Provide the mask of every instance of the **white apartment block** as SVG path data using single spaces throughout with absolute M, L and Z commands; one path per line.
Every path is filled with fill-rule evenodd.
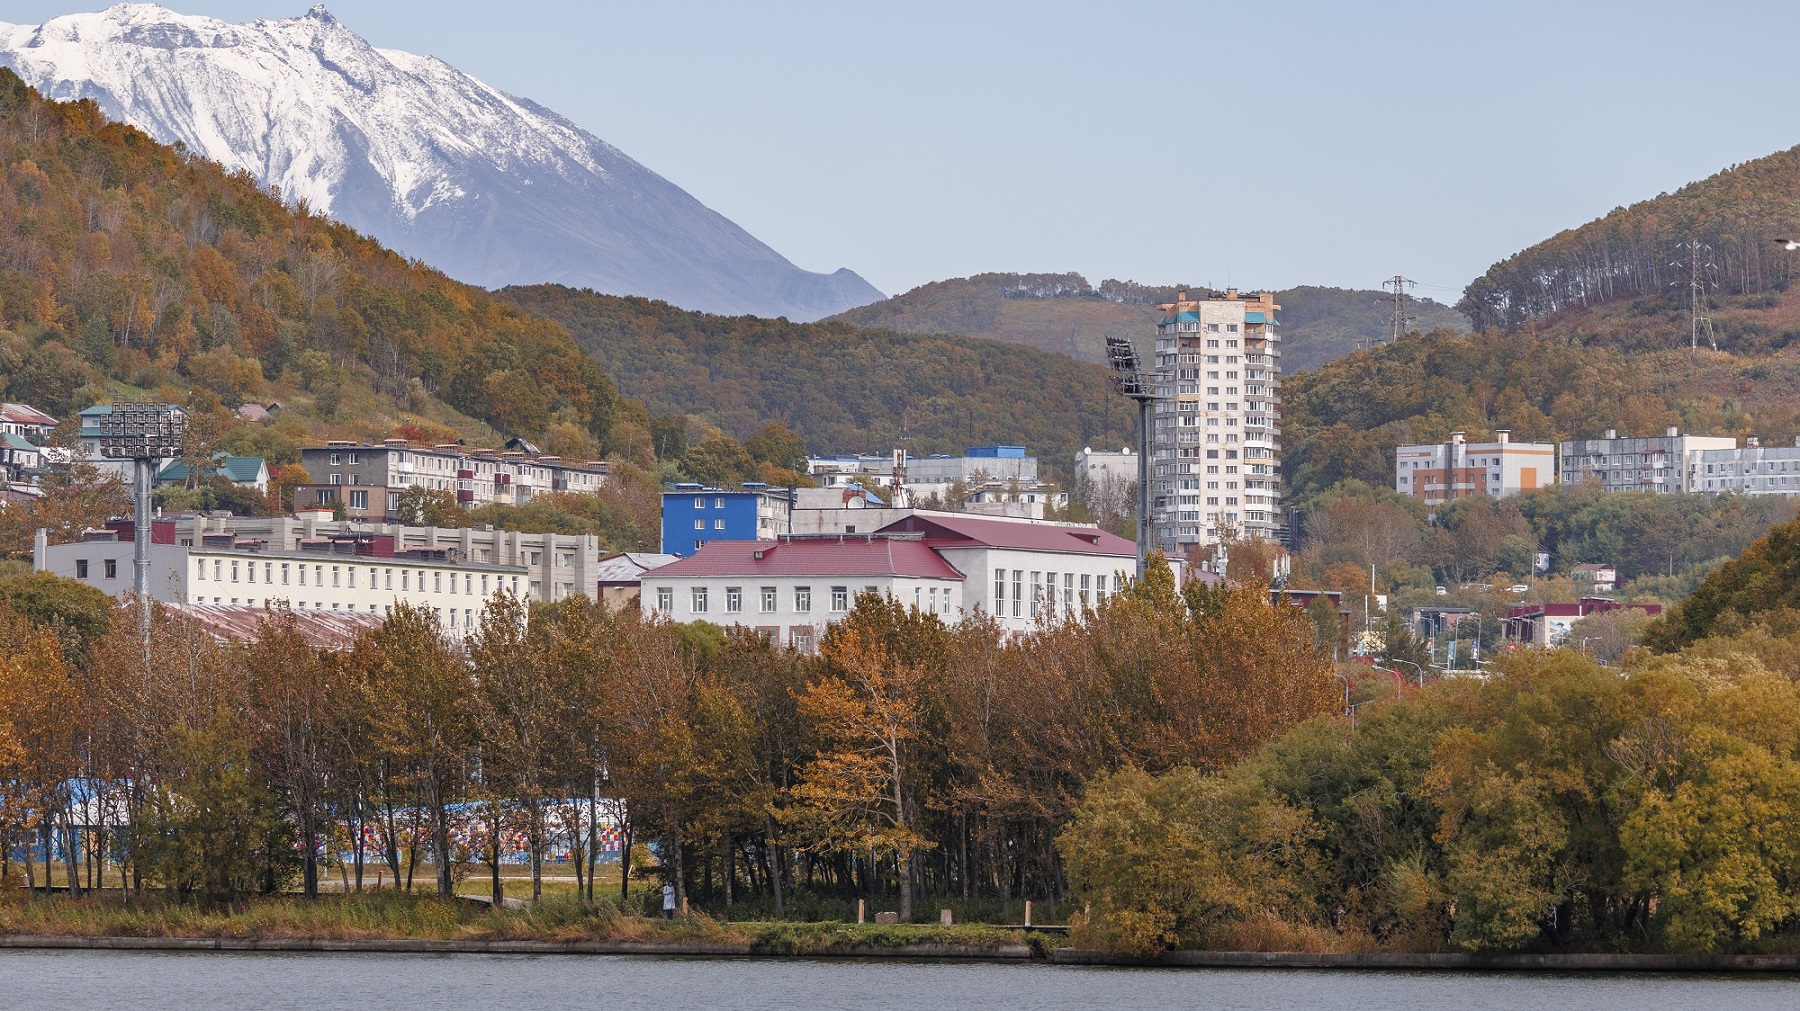
M 523 567 L 462 562 L 437 557 L 369 556 L 312 551 L 296 552 L 154 543 L 150 547 L 150 595 L 161 602 L 243 608 L 288 607 L 301 612 L 357 613 L 384 616 L 400 601 L 434 610 L 445 632 L 459 639 L 478 625 L 485 602 L 494 592 L 525 593 L 527 574 Z M 69 544 L 45 545 L 41 536 L 34 550 L 34 568 L 85 583 L 118 598 L 132 591 L 134 546 L 127 532 Z
M 1693 466 L 1704 451 L 1736 450 L 1736 438 L 1684 435 L 1675 427 L 1669 427 L 1661 437 L 1620 437 L 1616 430 L 1608 429 L 1601 439 L 1564 440 L 1560 444 L 1560 482 L 1568 484 L 1597 482 L 1607 491 L 1627 491 L 1669 493 L 1702 491 L 1693 483 L 1698 477 Z
M 1192 548 L 1213 548 L 1229 535 L 1275 540 L 1282 526 L 1280 459 L 1280 354 L 1275 315 L 1280 308 L 1269 293 L 1243 295 L 1233 290 L 1189 299 L 1185 291 L 1163 306 L 1163 317 L 1156 327 L 1155 364 L 1158 385 L 1172 396 L 1154 405 L 1151 504 L 1157 547 L 1172 558 L 1184 557 Z
M 1800 496 L 1800 437 L 1790 446 L 1763 446 L 1757 437 L 1748 437 L 1743 448 L 1702 450 L 1690 457 L 1688 486 L 1694 491 L 1709 493 L 1734 493 L 1749 496 L 1770 496 L 1791 497 Z
M 597 493 L 605 482 L 608 467 L 603 461 L 577 462 L 515 450 L 472 449 L 452 444 L 418 449 L 405 440 L 396 439 L 377 444 L 337 442 L 301 450 L 301 461 L 313 481 L 296 489 L 295 509 L 342 504 L 348 517 L 360 519 L 396 519 L 400 493 L 415 486 L 453 494 L 459 504 L 470 509 L 490 504 L 522 504 L 539 495 L 556 492 L 583 494 Z
M 1431 509 L 1451 499 L 1484 496 L 1498 498 L 1546 487 L 1555 481 L 1557 446 L 1546 443 L 1514 443 L 1508 430 L 1499 430 L 1491 443 L 1467 443 L 1464 432 L 1453 432 L 1449 440 L 1441 444 L 1399 446 L 1396 450 L 1395 489 L 1402 494 L 1421 499 Z
M 1078 480 L 1085 480 L 1095 487 L 1103 487 L 1109 482 L 1126 485 L 1135 483 L 1138 478 L 1138 455 L 1128 447 L 1116 451 L 1096 450 L 1088 446 L 1077 453 L 1075 460 L 1075 475 Z
M 499 530 L 488 524 L 457 528 L 333 520 L 329 511 L 314 509 L 283 517 L 243 517 L 223 514 L 178 516 L 173 519 L 174 539 L 184 546 L 240 544 L 290 553 L 332 548 L 331 542 L 348 543 L 352 550 L 372 550 L 397 553 L 427 552 L 460 561 L 519 568 L 525 573 L 520 596 L 529 601 L 550 602 L 579 594 L 598 599 L 600 544 L 597 536 Z

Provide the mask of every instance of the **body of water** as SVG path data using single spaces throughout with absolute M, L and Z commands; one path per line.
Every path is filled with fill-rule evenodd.
M 0 951 L 0 1007 L 159 1010 L 302 1009 L 309 1011 L 464 1008 L 644 1009 L 651 1011 L 763 1011 L 767 1009 L 915 1009 L 1018 1008 L 1042 1011 L 1301 1008 L 1310 1011 L 1412 1011 L 1618 1007 L 1747 1011 L 1800 1008 L 1800 977 L 1740 976 L 1426 973 L 1211 969 L 1152 970 L 1007 964 L 564 956 Z

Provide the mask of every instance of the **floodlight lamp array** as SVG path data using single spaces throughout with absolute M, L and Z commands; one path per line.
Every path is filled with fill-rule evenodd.
M 98 420 L 100 453 L 103 457 L 115 459 L 172 459 L 180 456 L 187 422 L 186 414 L 173 405 L 157 402 L 133 402 L 114 405 L 111 412 Z

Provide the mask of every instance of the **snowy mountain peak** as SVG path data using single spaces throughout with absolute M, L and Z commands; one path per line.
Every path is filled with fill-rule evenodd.
M 661 298 L 692 309 L 812 319 L 877 299 L 882 295 L 848 269 L 822 275 L 803 271 L 714 211 L 575 124 L 536 104 L 501 92 L 438 59 L 374 47 L 318 4 L 301 16 L 235 25 L 146 3 L 121 3 L 102 12 L 62 16 L 36 26 L 0 24 L 0 61 L 50 98 L 95 100 L 107 114 L 254 177 L 459 278 L 487 286 L 548 281 Z

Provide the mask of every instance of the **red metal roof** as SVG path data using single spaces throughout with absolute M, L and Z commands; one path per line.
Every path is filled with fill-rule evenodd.
M 308 644 L 318 648 L 343 649 L 351 646 L 359 632 L 379 628 L 384 620 L 379 615 L 361 612 L 304 610 L 278 611 L 257 607 L 172 603 L 159 605 L 196 622 L 219 642 L 251 642 L 259 636 L 263 620 L 291 614 L 295 617 L 295 629 Z
M 669 577 L 746 576 L 894 576 L 962 580 L 964 575 L 921 540 L 848 535 L 842 538 L 771 541 L 709 541 L 691 556 L 643 573 L 642 580 Z
M 10 403 L 0 403 L 0 418 L 10 423 L 39 427 L 54 428 L 58 423 L 58 419 L 34 408 L 27 404 Z
M 882 528 L 880 532 L 914 532 L 923 534 L 927 544 L 936 547 L 981 546 L 1011 549 L 1136 558 L 1135 543 L 1092 526 L 1010 521 L 952 514 L 916 514 Z

